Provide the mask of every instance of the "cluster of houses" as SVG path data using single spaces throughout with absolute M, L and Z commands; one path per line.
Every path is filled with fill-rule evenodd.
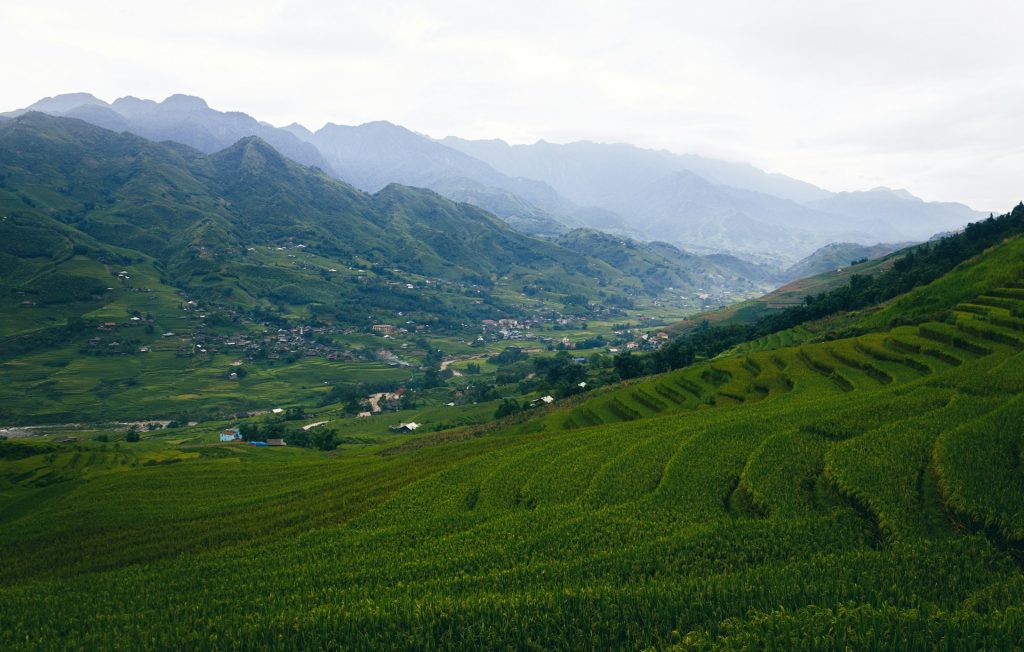
M 609 353 L 615 354 L 625 351 L 649 351 L 658 350 L 670 340 L 670 335 L 663 330 L 653 334 L 642 332 L 638 329 L 614 330 L 617 341 L 615 345 L 608 348 Z
M 492 341 L 500 339 L 513 340 L 540 340 L 544 339 L 528 331 L 548 326 L 555 330 L 568 329 L 586 329 L 588 325 L 588 317 L 584 315 L 563 315 L 557 312 L 548 312 L 533 315 L 529 317 L 517 318 L 486 319 L 481 321 L 482 337 Z
M 123 330 L 121 338 L 112 337 L 111 335 L 123 329 L 142 326 L 153 323 L 153 317 L 136 313 L 124 321 L 111 321 L 103 322 L 96 327 L 96 331 L 101 334 L 92 337 L 85 342 L 83 351 L 92 354 L 118 354 L 130 352 L 135 352 L 134 344 L 130 349 L 119 339 L 130 339 L 132 332 Z M 150 347 L 146 346 L 140 346 L 137 350 L 142 353 L 149 353 Z
M 399 326 L 386 323 L 373 324 L 371 327 L 371 333 L 384 338 L 391 338 L 396 336 L 413 334 L 422 335 L 430 332 L 430 326 L 426 324 L 417 324 L 412 321 L 406 321 L 405 325 Z
M 220 335 L 205 333 L 201 331 L 193 333 L 191 340 L 182 346 L 180 352 L 187 355 L 214 353 L 234 350 L 244 355 L 251 360 L 261 357 L 277 359 L 296 354 L 308 357 L 320 357 L 330 360 L 354 360 L 354 354 L 350 351 L 324 343 L 315 336 L 334 333 L 334 329 L 327 327 L 297 326 L 289 329 L 281 328 L 261 334 L 240 334 Z

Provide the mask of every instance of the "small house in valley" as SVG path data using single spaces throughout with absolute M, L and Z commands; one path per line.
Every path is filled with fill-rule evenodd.
M 242 436 L 238 427 L 232 427 L 224 430 L 220 433 L 219 438 L 220 442 L 233 442 L 242 440 Z

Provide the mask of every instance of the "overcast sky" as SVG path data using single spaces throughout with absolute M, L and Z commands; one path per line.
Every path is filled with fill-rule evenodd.
M 878 185 L 906 188 L 927 199 L 962 201 L 982 210 L 1005 211 L 1024 197 L 1024 1 L 889 0 L 885 2 L 840 0 L 601 2 L 594 1 L 304 2 L 68 2 L 11 0 L 0 3 L 0 54 L 4 63 L 0 111 L 23 107 L 45 96 L 85 90 L 109 102 L 126 94 L 158 100 L 177 92 L 199 95 L 219 110 L 239 110 L 279 126 L 296 121 L 316 130 L 326 122 L 352 124 L 385 119 L 436 137 L 501 138 L 511 142 L 615 141 L 745 161 L 835 190 L 865 189 Z

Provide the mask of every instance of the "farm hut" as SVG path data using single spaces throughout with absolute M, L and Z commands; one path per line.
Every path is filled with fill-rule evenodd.
M 390 429 L 395 432 L 400 432 L 405 433 L 412 432 L 419 428 L 419 424 L 412 422 L 407 423 L 401 423 L 396 426 L 391 426 Z
M 279 439 L 269 439 L 265 442 L 267 446 L 287 446 L 286 442 L 282 439 L 278 438 Z

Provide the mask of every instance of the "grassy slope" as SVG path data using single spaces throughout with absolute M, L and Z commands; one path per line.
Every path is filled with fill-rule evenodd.
M 1024 321 L 1013 315 L 1024 306 L 1019 280 L 1004 275 L 1006 261 L 1020 260 L 1018 239 L 916 292 L 956 303 L 953 323 L 923 323 L 831 342 L 751 352 L 633 383 L 503 432 L 428 446 L 352 446 L 335 455 L 212 445 L 216 423 L 172 439 L 153 437 L 137 447 L 82 445 L 2 464 L 0 547 L 5 560 L 0 591 L 0 644 L 12 650 L 81 647 L 342 647 L 356 649 L 455 647 L 809 647 L 870 649 L 895 647 L 1014 648 L 1024 643 L 1024 580 L 1011 549 L 1021 543 L 1019 447 L 1008 438 L 1019 420 L 1024 372 Z M 982 296 L 963 297 L 946 289 L 960 275 Z

